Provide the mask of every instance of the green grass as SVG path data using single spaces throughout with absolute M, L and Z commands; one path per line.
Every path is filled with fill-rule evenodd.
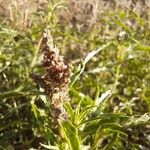
M 60 17 L 60 12 L 64 12 L 67 18 L 71 12 L 67 10 L 68 5 L 55 1 L 53 3 L 49 1 L 48 8 L 38 12 L 32 16 L 36 21 L 29 27 L 23 28 L 5 20 L 0 23 L 0 112 L 0 149 L 14 150 L 27 149 L 75 150 L 129 150 L 148 150 L 150 143 L 149 135 L 150 123 L 150 30 L 149 9 L 145 7 L 144 12 L 148 17 L 144 16 L 140 13 L 131 8 L 127 8 L 121 9 L 115 5 L 114 9 L 105 10 L 102 15 L 98 15 L 96 21 L 93 21 L 91 26 L 86 22 L 77 21 L 74 25 L 71 21 L 66 22 L 65 18 Z M 33 82 L 29 75 L 34 72 L 41 74 L 43 73 L 43 69 L 41 65 L 41 50 L 40 45 L 43 31 L 46 27 L 50 30 L 56 46 L 58 46 L 66 61 L 71 63 L 74 67 L 68 92 L 68 102 L 64 103 L 64 107 L 69 117 L 67 120 L 60 120 L 56 124 L 52 115 L 51 99 L 47 97 L 39 86 Z

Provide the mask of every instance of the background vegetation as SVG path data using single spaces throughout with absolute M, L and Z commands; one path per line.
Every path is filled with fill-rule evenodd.
M 92 150 L 100 149 L 105 150 L 150 150 L 150 52 L 150 0 L 124 0 L 120 1 L 114 0 L 71 0 L 59 1 L 61 0 L 35 1 L 25 0 L 23 1 L 15 0 L 13 1 L 0 1 L 0 83 L 0 149 L 13 150 L 33 149 Z M 60 124 L 59 131 L 56 131 L 52 123 L 54 118 L 50 116 L 51 112 L 50 100 L 46 97 L 38 86 L 29 78 L 29 74 L 33 72 L 42 73 L 41 60 L 40 41 L 44 28 L 49 28 L 55 43 L 60 49 L 65 58 L 68 62 L 72 63 L 74 67 L 68 99 L 69 101 L 64 106 L 69 116 L 69 120 L 64 121 Z

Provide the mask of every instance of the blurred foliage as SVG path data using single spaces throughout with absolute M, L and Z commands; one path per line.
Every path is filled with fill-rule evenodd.
M 79 1 L 69 0 L 65 1 L 49 0 L 41 9 L 37 9 L 26 18 L 23 23 L 14 18 L 21 13 L 21 9 L 17 9 L 16 5 L 11 6 L 11 14 L 14 19 L 3 19 L 1 16 L 0 29 L 0 105 L 0 149 L 14 150 L 27 149 L 35 149 L 86 150 L 94 150 L 98 149 L 107 150 L 140 150 L 150 150 L 150 52 L 150 8 L 148 0 L 139 1 L 126 1 L 118 2 L 114 0 L 112 1 Z M 65 57 L 66 61 L 70 61 L 74 65 L 74 70 L 69 92 L 70 98 L 68 103 L 64 104 L 66 110 L 70 117 L 69 120 L 60 123 L 59 132 L 54 129 L 53 120 L 51 116 L 51 109 L 50 102 L 36 84 L 28 77 L 31 72 L 42 72 L 40 46 L 40 41 L 44 28 L 49 28 L 54 39 L 55 44 L 61 49 Z

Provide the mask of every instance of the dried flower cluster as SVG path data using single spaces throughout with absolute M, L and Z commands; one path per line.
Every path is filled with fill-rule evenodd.
M 41 75 L 32 74 L 31 77 L 36 83 L 40 85 L 40 87 L 44 89 L 45 93 L 50 97 L 51 101 L 53 114 L 55 118 L 56 119 L 61 118 L 65 119 L 67 116 L 65 111 L 63 107 L 64 102 L 66 101 L 66 97 L 70 80 L 72 69 L 72 65 L 70 64 L 65 64 L 64 61 L 63 57 L 59 55 L 59 49 L 53 45 L 53 40 L 50 34 L 49 30 L 45 30 L 41 44 L 41 48 L 43 55 L 43 59 L 42 66 L 43 66 L 45 71 L 44 74 L 45 75 L 39 76 Z

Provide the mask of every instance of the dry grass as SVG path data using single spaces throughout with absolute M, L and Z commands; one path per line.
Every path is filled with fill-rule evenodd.
M 87 29 L 88 28 L 93 26 L 96 22 L 100 15 L 109 10 L 117 10 L 118 8 L 124 10 L 127 8 L 131 9 L 134 12 L 140 15 L 145 15 L 145 11 L 148 11 L 150 8 L 150 1 L 148 0 L 136 0 L 138 1 L 130 0 L 131 1 L 125 0 L 121 1 L 113 0 L 114 1 L 106 0 L 100 0 L 102 1 L 96 0 L 64 0 L 66 7 L 68 8 L 62 11 L 59 11 L 60 19 L 61 23 L 64 24 L 69 23 L 75 28 L 79 28 L 81 32 L 82 31 L 86 31 Z M 0 12 L 0 16 L 8 20 L 12 23 L 18 26 L 24 27 L 28 26 L 29 27 L 32 25 L 33 21 L 31 15 L 37 12 L 46 8 L 47 8 L 48 1 L 49 2 L 54 2 L 51 0 L 50 1 L 44 0 L 0 0 L 0 8 L 1 6 Z
M 47 2 L 44 0 L 13 0 L 14 1 L 8 0 L 1 0 L 0 3 L 0 8 L 1 6 L 0 12 L 0 16 L 4 17 L 2 18 L 8 20 L 13 24 L 16 26 L 25 27 L 30 27 L 32 25 L 33 21 L 31 15 L 36 12 L 43 9 L 45 5 Z

